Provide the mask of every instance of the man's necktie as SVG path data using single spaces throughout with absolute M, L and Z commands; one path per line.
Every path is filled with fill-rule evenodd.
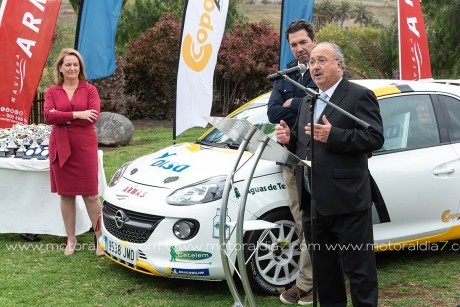
M 314 116 L 314 121 L 317 122 L 326 105 L 326 103 L 321 100 L 318 99 L 316 102 Z M 320 93 L 320 97 L 326 100 L 328 100 L 328 96 L 325 92 L 321 92 L 323 93 Z

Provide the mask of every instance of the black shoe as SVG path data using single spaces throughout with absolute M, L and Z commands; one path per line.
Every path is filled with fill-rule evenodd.
M 38 234 L 21 233 L 20 236 L 24 239 L 28 241 L 35 242 L 37 242 L 41 240 L 41 239 Z

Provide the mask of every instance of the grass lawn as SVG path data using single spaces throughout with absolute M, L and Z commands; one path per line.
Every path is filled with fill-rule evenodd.
M 93 237 L 90 232 L 77 237 L 83 248 L 70 257 L 63 257 L 63 239 L 57 236 L 41 235 L 41 242 L 33 243 L 27 242 L 20 238 L 18 234 L 0 234 L 0 306 L 179 306 L 232 306 L 233 300 L 225 282 L 195 281 L 155 277 L 135 272 L 114 263 L 107 258 L 99 258 L 94 255 Z M 448 243 L 441 252 L 442 245 L 431 245 L 427 250 L 388 252 L 376 254 L 380 286 L 380 306 L 457 306 L 460 302 L 460 241 Z M 136 131 L 130 146 L 108 150 L 104 154 L 104 163 L 108 181 L 118 167 L 127 161 L 172 144 L 172 128 L 152 128 Z M 257 296 L 256 300 L 259 306 L 281 306 L 278 297 L 268 296 Z M 206 129 L 195 128 L 178 137 L 178 142 L 192 141 Z

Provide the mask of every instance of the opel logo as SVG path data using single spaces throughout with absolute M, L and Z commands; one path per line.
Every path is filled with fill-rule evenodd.
M 115 215 L 115 222 L 118 229 L 122 229 L 124 227 L 126 220 L 127 222 L 128 217 L 126 213 L 122 210 L 118 210 Z

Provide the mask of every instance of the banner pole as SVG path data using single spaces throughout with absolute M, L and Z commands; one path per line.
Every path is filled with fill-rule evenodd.
M 74 45 L 74 49 L 77 50 L 78 50 L 78 45 L 80 28 L 82 12 L 85 0 L 81 0 L 80 3 L 80 5 L 78 11 L 77 21 L 75 37 Z
M 187 9 L 189 0 L 186 0 L 184 6 L 182 17 L 182 25 L 180 37 L 181 38 L 181 42 L 179 48 L 179 55 L 177 65 L 177 69 L 176 76 L 178 75 L 181 56 L 180 53 L 182 49 L 182 39 L 184 31 L 186 16 Z M 176 144 L 176 130 L 177 110 L 178 106 L 177 101 L 177 90 L 178 92 L 177 84 L 177 80 L 176 82 L 176 94 L 175 105 L 173 123 L 173 144 Z

